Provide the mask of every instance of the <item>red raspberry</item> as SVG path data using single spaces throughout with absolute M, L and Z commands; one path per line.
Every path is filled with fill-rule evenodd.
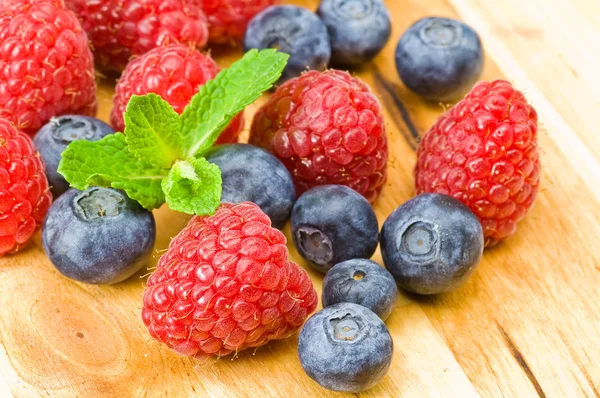
M 183 44 L 175 44 L 170 46 L 158 47 L 141 56 L 134 58 L 127 66 L 116 86 L 113 100 L 114 104 L 111 115 L 111 123 L 115 131 L 124 131 L 123 113 L 125 112 L 127 104 L 132 95 L 144 95 L 150 93 L 158 94 L 172 106 L 176 112 L 181 114 L 199 88 L 218 74 L 219 68 L 211 57 Z M 221 144 L 226 143 L 236 142 L 240 132 L 244 125 L 243 112 L 239 113 L 220 136 L 217 142 Z
M 94 77 L 93 57 L 88 47 L 88 38 L 74 14 L 65 8 L 61 0 L 4 0 L 0 5 L 0 118 L 6 119 L 12 122 L 22 131 L 33 134 L 52 117 L 63 114 L 73 114 L 96 115 L 96 85 Z
M 537 114 L 521 92 L 515 89 L 509 82 L 498 80 L 491 82 L 481 82 L 475 85 L 470 93 L 442 116 L 423 138 L 418 153 L 418 161 L 415 173 L 417 193 L 434 192 L 450 195 L 466 204 L 479 218 L 482 224 L 487 246 L 492 247 L 516 231 L 516 225 L 524 216 L 535 200 L 540 179 L 540 165 L 537 147 Z
M 171 43 L 181 43 L 194 46 L 202 47 L 206 44 L 208 37 L 207 20 L 201 9 L 201 0 L 66 0 L 66 5 L 78 15 L 93 44 L 96 63 L 106 70 L 122 71 L 132 55 L 141 55 L 155 47 Z
M 51 203 L 52 196 L 49 190 L 43 163 L 39 155 L 35 153 L 33 143 L 27 135 L 19 131 L 8 121 L 0 119 L 0 255 L 17 252 L 25 246 L 36 229 L 41 223 Z
M 269 218 L 253 203 L 246 202 L 239 204 L 222 204 L 212 217 L 193 217 L 187 226 L 171 241 L 167 253 L 160 258 L 156 271 L 150 277 L 143 295 L 142 318 L 151 335 L 182 355 L 199 357 L 222 356 L 251 347 L 258 347 L 272 340 L 289 337 L 302 325 L 307 316 L 315 310 L 319 298 L 306 272 L 288 259 L 285 236 L 278 230 L 271 227 Z
M 239 44 L 243 39 L 249 21 L 256 15 L 268 7 L 275 4 L 278 0 L 201 0 L 203 12 L 207 15 L 209 23 L 209 39 L 212 43 Z
M 281 85 L 255 115 L 251 129 L 250 143 L 270 150 L 283 162 L 291 173 L 299 195 L 311 187 L 327 184 L 342 184 L 354 189 L 367 198 L 371 203 L 375 201 L 385 182 L 387 173 L 386 166 L 388 155 L 387 141 L 381 108 L 378 100 L 365 83 L 345 72 L 334 70 L 328 70 L 324 72 L 310 71 Z

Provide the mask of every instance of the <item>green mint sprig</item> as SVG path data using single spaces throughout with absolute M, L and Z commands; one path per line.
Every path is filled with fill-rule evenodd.
M 202 157 L 214 144 L 220 134 L 237 114 L 254 101 L 279 79 L 289 56 L 272 49 L 260 50 L 251 50 L 227 69 L 222 70 L 213 80 L 207 82 L 193 98 L 181 115 L 177 114 L 169 104 L 157 95 L 132 96 L 124 114 L 125 126 L 124 134 L 116 133 L 93 142 L 83 140 L 71 142 L 63 153 L 58 169 L 72 187 L 83 191 L 91 186 L 111 187 L 125 191 L 130 198 L 137 201 L 145 208 L 151 210 L 166 202 L 171 209 L 191 214 L 212 215 L 220 203 L 222 179 L 220 169 Z

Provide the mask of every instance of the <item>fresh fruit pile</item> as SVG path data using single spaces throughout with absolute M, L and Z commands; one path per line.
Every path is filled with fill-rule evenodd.
M 422 139 L 415 169 L 416 195 L 389 215 L 381 228 L 373 208 L 387 180 L 388 144 L 382 107 L 371 87 L 350 73 L 328 68 L 329 64 L 353 67 L 373 61 L 391 36 L 392 21 L 382 0 L 322 0 L 317 13 L 292 5 L 273 6 L 274 0 L 65 1 L 57 0 L 4 0 L 0 5 L 0 256 L 22 250 L 40 224 L 43 248 L 60 275 L 88 284 L 112 284 L 124 281 L 145 267 L 153 251 L 157 230 L 152 210 L 165 204 L 172 210 L 194 215 L 162 255 L 143 292 L 141 318 L 151 336 L 183 356 L 200 358 L 225 356 L 298 333 L 298 360 L 308 376 L 327 389 L 356 393 L 374 386 L 384 377 L 392 361 L 394 342 L 384 322 L 393 316 L 399 289 L 421 295 L 442 294 L 460 287 L 473 274 L 487 246 L 494 246 L 512 234 L 535 200 L 540 180 L 536 112 L 521 92 L 504 80 L 478 82 L 484 56 L 478 34 L 462 22 L 443 18 L 424 18 L 409 28 L 398 41 L 395 60 L 399 76 L 406 86 L 430 101 L 449 101 L 469 93 L 444 113 Z M 96 107 L 93 55 L 98 67 L 123 72 L 116 86 L 110 126 L 93 117 Z M 207 43 L 209 30 L 211 43 L 243 43 L 247 53 L 224 70 L 208 55 L 197 50 Z M 313 315 L 319 299 L 308 273 L 290 259 L 285 235 L 281 231 L 290 218 L 292 243 L 306 263 L 323 274 L 322 309 Z M 280 84 L 253 116 L 248 144 L 236 143 L 244 125 L 243 110 L 276 84 Z M 385 268 L 370 260 L 379 244 Z

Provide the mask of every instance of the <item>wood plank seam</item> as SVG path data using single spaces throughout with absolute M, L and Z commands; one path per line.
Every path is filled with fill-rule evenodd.
M 538 80 L 537 69 L 522 61 L 516 65 L 543 98 L 539 105 L 546 112 L 562 111 L 558 117 L 569 128 L 541 136 L 546 155 L 544 184 L 532 213 L 524 220 L 519 235 L 488 254 L 470 281 L 458 291 L 430 301 L 402 294 L 388 323 L 396 346 L 389 374 L 373 389 L 348 397 L 530 397 L 541 396 L 532 378 L 547 397 L 600 397 L 598 343 L 600 313 L 596 294 L 600 273 L 600 258 L 594 248 L 600 225 L 594 193 L 585 186 L 593 180 L 577 178 L 592 170 L 571 170 L 583 161 L 569 158 L 572 149 L 555 149 L 561 138 L 581 128 Z M 12 395 L 2 390 L 5 383 L 17 397 L 57 396 L 194 397 L 336 397 L 341 395 L 322 389 L 304 374 L 297 359 L 296 340 L 284 341 L 265 346 L 256 356 L 246 351 L 234 364 L 228 359 L 202 364 L 180 357 L 147 335 L 139 317 L 143 284 L 134 279 L 116 287 L 79 286 L 60 277 L 44 255 L 38 233 L 31 248 L 3 261 L 0 271 L 6 311 L 0 318 L 0 397 Z M 389 181 L 375 207 L 380 223 L 397 206 L 414 195 L 413 174 L 416 148 L 421 137 L 445 109 L 414 95 L 402 83 L 393 64 L 395 42 L 411 22 L 428 15 L 458 16 L 457 0 L 422 2 L 418 0 L 385 0 L 394 16 L 394 33 L 385 50 L 375 61 L 355 74 L 365 80 L 380 97 L 389 130 Z M 186 224 L 188 217 L 164 208 L 155 211 L 159 233 L 156 252 L 150 264 L 151 270 L 171 239 Z M 62 303 L 74 324 L 66 325 L 48 313 L 48 323 L 34 322 L 15 314 L 30 310 L 30 295 L 46 301 L 52 292 L 51 302 Z M 520 27 L 511 20 L 495 21 L 484 6 L 470 15 L 483 16 L 487 33 L 504 47 L 505 54 L 524 60 L 518 49 L 495 30 L 498 21 L 517 31 Z M 93 327 L 95 316 L 72 308 L 82 291 L 93 297 L 84 308 L 95 306 L 109 320 L 104 328 Z M 100 118 L 108 120 L 114 81 L 100 81 L 98 96 Z M 91 360 L 110 351 L 122 341 L 130 355 L 115 355 L 116 360 L 101 366 Z M 490 43 L 484 79 L 504 78 L 504 74 L 493 61 L 493 47 Z M 217 50 L 212 53 L 223 67 L 241 55 L 239 51 Z M 321 289 L 322 277 L 309 269 L 290 243 L 290 258 L 308 268 L 317 290 Z M 247 108 L 248 124 L 264 99 Z M 103 343 L 111 328 L 125 336 Z M 290 0 L 314 10 L 316 0 Z M 513 79 L 519 75 L 509 62 L 503 72 Z M 573 87 L 561 85 L 556 95 L 574 93 Z M 560 127 L 543 113 L 539 117 L 553 129 Z M 54 351 L 72 345 L 67 359 Z M 81 358 L 88 358 L 86 367 L 70 365 Z M 462 4 L 478 7 L 474 0 L 464 0 Z M 544 61 L 549 54 L 541 50 L 538 54 Z M 600 158 L 592 149 L 591 155 L 597 164 Z M 382 264 L 379 250 L 373 259 Z M 587 57 L 594 58 L 593 52 L 587 47 Z M 591 144 L 581 135 L 582 146 Z M 588 0 L 574 0 L 570 7 Z M 24 333 L 34 327 L 38 334 Z M 564 23 L 578 24 L 573 17 Z M 557 63 L 552 70 L 564 67 Z
M 392 100 L 394 107 L 387 107 L 390 109 L 397 109 L 399 112 L 404 124 L 408 129 L 408 135 L 405 129 L 401 125 L 395 118 L 396 112 L 392 112 L 392 118 L 393 118 L 397 128 L 403 135 L 406 141 L 414 151 L 416 151 L 421 138 L 419 132 L 411 118 L 409 113 L 401 98 L 398 95 L 393 82 L 389 81 L 383 77 L 378 67 L 375 64 L 373 75 L 374 73 L 375 80 L 380 92 L 382 91 L 386 93 Z
M 511 337 L 500 323 L 496 319 L 496 324 L 510 351 L 520 367 L 526 375 L 535 389 L 539 397 L 546 398 L 546 394 L 540 384 L 523 355 L 518 348 Z
M 600 398 L 600 394 L 598 390 L 594 384 L 593 380 L 586 368 L 577 361 L 578 368 L 585 378 L 596 398 Z M 570 354 L 573 358 L 577 358 L 577 355 L 570 343 L 569 344 L 568 340 L 560 330 L 558 333 L 565 346 L 568 350 Z

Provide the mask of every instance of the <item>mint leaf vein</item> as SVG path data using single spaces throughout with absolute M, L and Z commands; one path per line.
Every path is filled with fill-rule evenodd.
M 279 79 L 289 57 L 287 54 L 278 52 L 273 49 L 266 49 L 261 51 L 253 50 L 248 51 L 242 58 L 218 74 L 216 78 L 206 83 L 200 90 L 182 114 L 182 132 L 187 158 L 200 155 L 211 148 L 221 132 L 244 107 L 252 103 L 265 91 L 272 87 L 273 83 Z
M 123 190 L 133 199 L 149 210 L 159 207 L 166 201 L 171 209 L 192 214 L 206 215 L 214 213 L 220 202 L 222 181 L 219 168 L 201 157 L 215 142 L 220 134 L 237 114 L 254 101 L 279 79 L 289 56 L 272 49 L 260 50 L 251 50 L 227 69 L 222 70 L 213 80 L 207 82 L 193 98 L 182 114 L 178 115 L 168 103 L 156 94 L 131 97 L 125 113 L 125 135 L 117 133 L 94 142 L 82 140 L 72 142 L 63 153 L 58 170 L 74 188 L 84 190 L 92 186 L 110 187 Z
M 169 168 L 175 161 L 183 156 L 183 139 L 181 133 L 181 121 L 179 116 L 168 103 L 156 94 L 149 94 L 144 96 L 132 96 L 124 114 L 126 140 L 130 150 L 138 159 L 146 161 L 158 167 Z
M 75 189 L 84 190 L 92 186 L 111 187 L 124 190 L 130 198 L 139 202 L 144 208 L 151 209 L 159 207 L 165 200 L 161 186 L 161 182 L 168 173 L 168 169 L 161 169 L 138 159 L 129 151 L 124 134 L 116 133 L 106 136 L 100 140 L 93 142 L 82 140 L 72 142 L 63 153 L 58 170 Z

